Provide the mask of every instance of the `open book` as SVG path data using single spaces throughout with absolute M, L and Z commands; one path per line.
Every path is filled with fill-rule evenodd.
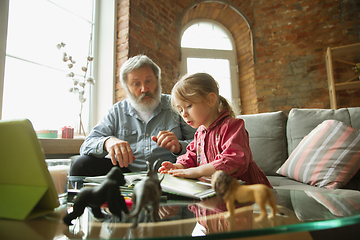
M 145 172 L 129 173 L 124 173 L 124 177 L 126 182 L 125 184 L 127 187 L 131 187 L 134 186 L 137 181 L 139 181 L 145 177 L 147 173 L 144 171 Z M 87 176 L 84 180 L 88 182 L 95 183 L 101 183 L 106 177 L 106 175 L 102 176 L 88 177 Z
M 191 198 L 200 199 L 202 199 L 210 197 L 215 195 L 215 191 L 212 189 L 211 184 L 209 181 L 204 181 L 206 180 L 202 178 L 200 179 L 188 179 L 184 178 L 176 177 L 170 174 L 165 174 L 165 176 L 162 182 L 161 181 L 161 186 L 163 191 L 168 193 L 175 194 Z
M 164 178 L 161 183 L 162 190 L 165 192 L 178 195 L 196 199 L 202 199 L 210 197 L 215 195 L 215 191 L 211 187 L 210 179 L 203 178 L 197 179 L 188 179 L 177 177 L 175 177 L 170 174 L 164 174 Z M 126 186 L 135 186 L 136 182 L 146 177 L 146 172 L 141 172 L 139 173 L 125 173 L 124 175 L 126 182 Z M 100 176 L 98 177 L 89 177 L 85 178 L 86 181 L 91 182 L 101 183 L 107 176 Z M 159 179 L 161 179 L 163 174 L 159 174 Z

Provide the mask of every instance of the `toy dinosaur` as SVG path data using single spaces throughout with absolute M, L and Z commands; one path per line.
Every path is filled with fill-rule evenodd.
M 267 203 L 271 208 L 272 212 L 271 217 L 274 217 L 276 212 L 282 215 L 282 214 L 278 209 L 275 202 L 274 196 L 269 187 L 263 184 L 242 185 L 234 178 L 223 171 L 220 170 L 215 172 L 212 176 L 212 186 L 216 193 L 225 204 L 229 213 L 229 217 L 233 217 L 235 209 L 235 201 L 241 203 L 256 202 L 260 208 L 261 214 L 254 220 L 257 221 L 262 220 L 267 216 L 266 205 Z
M 121 219 L 121 212 L 129 213 L 128 209 L 125 202 L 124 198 L 121 194 L 120 190 L 120 186 L 125 184 L 124 176 L 122 172 L 119 167 L 113 167 L 106 176 L 106 178 L 100 185 L 93 188 L 82 188 L 75 198 L 72 212 L 66 215 L 63 219 L 64 223 L 68 225 L 72 225 L 71 221 L 76 218 L 82 215 L 84 211 L 85 207 L 89 206 L 91 208 L 93 215 L 97 218 L 105 218 L 101 210 L 100 206 L 106 202 L 111 213 L 117 216 Z
M 159 205 L 160 199 L 162 192 L 161 185 L 161 181 L 164 179 L 159 180 L 157 170 L 155 169 L 156 165 L 159 160 L 156 160 L 151 168 L 148 161 L 146 162 L 148 169 L 146 177 L 144 178 L 135 185 L 133 190 L 133 194 L 132 198 L 134 207 L 132 212 L 128 216 L 128 218 L 135 218 L 132 227 L 136 227 L 138 224 L 138 216 L 143 208 L 147 211 L 147 214 L 150 214 L 149 206 L 153 207 L 152 208 L 152 221 L 156 223 L 160 219 L 158 211 L 159 211 Z

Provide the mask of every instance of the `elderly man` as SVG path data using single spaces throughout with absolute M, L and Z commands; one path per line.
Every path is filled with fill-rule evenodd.
M 152 163 L 159 158 L 162 161 L 170 161 L 174 162 L 178 156 L 186 152 L 186 145 L 193 140 L 195 130 L 188 126 L 177 113 L 171 110 L 170 103 L 170 95 L 161 94 L 161 68 L 145 55 L 138 55 L 127 60 L 122 66 L 120 70 L 120 80 L 127 92 L 127 99 L 114 104 L 107 114 L 92 130 L 80 149 L 81 156 L 73 163 L 70 173 L 73 176 L 92 176 L 105 175 L 113 166 L 118 164 L 124 172 L 132 172 L 141 171 L 146 169 L 146 161 Z

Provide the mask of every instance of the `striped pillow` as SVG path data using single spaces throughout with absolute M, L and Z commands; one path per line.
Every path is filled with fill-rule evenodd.
M 334 120 L 326 120 L 310 132 L 299 144 L 294 150 L 286 161 L 277 171 L 277 173 L 295 180 L 314 186 L 331 189 L 336 189 L 344 186 L 360 168 L 360 131 L 348 126 L 342 122 Z
M 350 198 L 340 196 L 332 194 L 325 194 L 320 192 L 310 191 L 305 191 L 306 194 L 314 199 L 319 203 L 328 209 L 333 215 L 341 217 L 348 216 L 350 216 L 354 214 L 354 212 L 358 212 L 360 209 L 360 203 Z

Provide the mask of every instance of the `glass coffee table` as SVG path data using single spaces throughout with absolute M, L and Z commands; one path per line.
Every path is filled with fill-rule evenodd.
M 95 219 L 90 210 L 86 209 L 82 216 L 73 221 L 74 225 L 68 227 L 61 221 L 66 212 L 71 210 L 72 204 L 63 205 L 50 214 L 36 219 L 25 221 L 17 221 L 0 219 L 0 239 L 114 239 L 190 239 L 197 237 L 208 239 L 242 239 L 254 237 L 260 240 L 262 236 L 267 239 L 272 236 L 285 236 L 292 233 L 298 234 L 303 239 L 311 239 L 310 231 L 338 229 L 345 227 L 360 226 L 360 204 L 359 197 L 350 198 L 318 192 L 310 192 L 299 190 L 283 190 L 279 189 L 273 191 L 278 206 L 283 215 L 277 215 L 273 218 L 268 218 L 261 221 L 253 220 L 261 212 L 256 204 L 237 206 L 234 219 L 228 219 L 225 205 L 215 196 L 201 201 L 184 198 L 174 195 L 167 195 L 167 201 L 161 203 L 160 211 L 161 221 L 156 223 L 148 222 L 148 215 L 143 211 L 139 217 L 139 225 L 135 228 L 131 228 L 132 221 L 123 217 L 122 221 L 105 210 L 106 218 L 101 220 Z M 360 235 L 360 230 L 356 230 Z

